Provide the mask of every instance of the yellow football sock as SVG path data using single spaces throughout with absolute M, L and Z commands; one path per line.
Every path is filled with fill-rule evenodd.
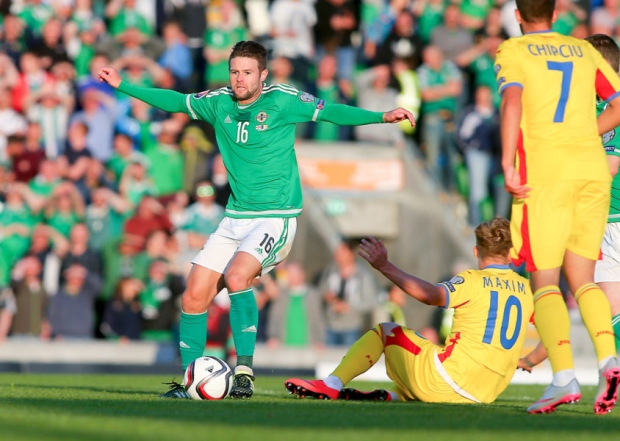
M 368 331 L 356 342 L 351 347 L 339 365 L 332 374 L 339 378 L 345 385 L 354 378 L 370 369 L 380 358 L 383 352 L 384 346 L 381 334 L 381 326 L 377 325 L 376 327 Z
M 611 321 L 611 310 L 610 305 L 603 291 L 595 283 L 585 285 L 578 289 L 575 295 L 583 321 L 589 333 L 595 348 L 599 362 L 604 359 L 616 356 L 615 343 L 615 339 Z
M 543 345 L 547 350 L 549 359 L 554 373 L 556 372 L 574 368 L 572 349 L 570 339 L 570 320 L 567 308 L 558 286 L 549 286 L 538 289 L 534 294 L 534 320 Z

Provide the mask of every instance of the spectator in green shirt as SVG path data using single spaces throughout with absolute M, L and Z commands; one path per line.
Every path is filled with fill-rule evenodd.
M 161 130 L 157 142 L 149 147 L 143 146 L 145 154 L 150 163 L 149 174 L 152 178 L 158 195 L 165 196 L 184 190 L 184 158 L 176 141 L 177 134 L 175 122 L 168 120 L 161 123 Z
M 134 150 L 133 143 L 131 137 L 123 133 L 117 133 L 114 138 L 113 143 L 114 152 L 109 161 L 107 162 L 106 167 L 110 176 L 118 186 L 124 171 L 127 165 L 135 161 L 147 162 L 146 158 L 143 153 Z
M 460 72 L 457 66 L 453 63 L 444 59 L 443 53 L 437 46 L 428 46 L 423 52 L 423 63 L 418 70 L 418 78 L 421 90 L 423 122 L 421 126 L 421 139 L 426 155 L 427 168 L 436 182 L 449 188 L 453 181 L 454 150 L 451 133 L 454 129 L 454 117 L 458 110 L 458 98 L 461 93 L 463 84 Z
M 152 27 L 148 20 L 136 10 L 136 0 L 111 0 L 108 4 L 105 11 L 106 16 L 110 19 L 110 25 L 109 30 L 112 36 L 119 37 L 130 28 L 135 28 L 139 30 L 141 34 L 147 37 L 154 35 Z
M 284 268 L 285 280 L 279 281 L 279 294 L 272 302 L 269 312 L 267 323 L 268 346 L 275 347 L 280 345 L 298 347 L 310 346 L 319 347 L 324 347 L 324 334 L 325 330 L 322 309 L 322 298 L 317 289 L 307 284 L 305 271 L 299 262 L 288 262 Z
M 464 27 L 470 29 L 477 30 L 481 28 L 487 15 L 495 2 L 495 0 L 462 0 L 460 9 L 461 13 L 461 20 Z
M 558 13 L 557 20 L 553 23 L 552 30 L 564 35 L 571 35 L 577 26 L 587 18 L 587 13 L 571 0 L 556 0 L 557 15 Z
M 50 199 L 44 211 L 44 216 L 46 224 L 53 228 L 65 237 L 68 237 L 72 227 L 83 220 L 85 212 L 84 202 L 80 193 L 73 183 L 67 182 L 63 182 L 54 190 Z
M 442 23 L 446 0 L 416 0 L 413 6 L 412 11 L 417 18 L 418 22 L 418 32 L 424 43 L 428 43 L 430 40 L 432 32 L 435 28 Z
M 11 270 L 15 264 L 27 251 L 30 243 L 30 234 L 33 227 L 36 222 L 36 219 L 21 193 L 19 185 L 11 184 L 3 184 L 3 190 L 5 199 L 5 203 L 0 206 L 0 286 L 9 286 Z
M 54 12 L 51 7 L 41 0 L 26 0 L 24 5 L 18 14 L 18 18 L 22 19 L 29 31 L 36 36 L 41 35 L 42 29 L 46 22 L 48 22 L 54 16 Z

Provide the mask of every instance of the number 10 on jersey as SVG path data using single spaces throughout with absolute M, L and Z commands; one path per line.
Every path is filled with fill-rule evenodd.
M 520 300 L 516 296 L 512 295 L 505 301 L 503 317 L 501 321 L 500 334 L 500 344 L 505 349 L 511 349 L 515 344 L 519 336 L 522 319 L 522 308 Z M 498 310 L 499 296 L 498 291 L 490 291 L 490 303 L 485 332 L 482 342 L 486 344 L 491 344 L 496 328 Z M 513 309 L 517 315 L 514 328 L 509 338 L 508 328 Z
M 249 122 L 245 121 L 241 121 L 237 123 L 237 128 L 236 143 L 246 143 L 248 140 L 248 136 L 249 134 L 247 128 L 249 126 Z

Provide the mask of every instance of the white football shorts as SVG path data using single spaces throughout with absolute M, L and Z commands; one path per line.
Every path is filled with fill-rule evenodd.
M 251 254 L 261 263 L 263 275 L 269 272 L 279 263 L 287 257 L 290 252 L 296 232 L 297 224 L 296 218 L 267 218 L 237 219 L 225 217 L 219 225 L 217 230 L 211 234 L 205 244 L 192 261 L 192 263 L 208 268 L 224 275 L 226 269 L 236 252 L 241 251 Z
M 601 248 L 602 259 L 596 262 L 594 279 L 596 283 L 601 282 L 620 282 L 620 223 L 615 222 L 607 224 Z

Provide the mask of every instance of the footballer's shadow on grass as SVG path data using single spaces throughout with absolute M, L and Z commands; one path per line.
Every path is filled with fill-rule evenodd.
M 242 420 L 244 426 L 277 429 L 324 429 L 447 430 L 465 433 L 483 428 L 498 435 L 515 433 L 538 434 L 542 431 L 552 431 L 559 439 L 581 433 L 618 434 L 618 418 L 595 416 L 587 405 L 567 406 L 550 415 L 527 415 L 525 407 L 515 406 L 438 404 L 418 403 L 342 402 L 327 402 L 307 399 L 303 400 L 285 399 L 270 402 L 246 400 L 225 400 L 217 402 L 186 400 L 140 400 L 131 401 L 118 399 L 68 398 L 61 399 L 0 397 L 0 408 L 5 405 L 28 412 L 59 413 L 82 417 L 109 417 L 117 419 L 139 418 L 174 423 L 194 423 L 224 425 L 235 429 Z
M 123 394 L 140 395 L 145 395 L 158 396 L 155 393 L 142 390 L 133 390 L 121 387 L 115 388 L 101 388 L 90 386 L 69 386 L 65 385 L 61 386 L 53 385 L 27 384 L 13 383 L 7 387 L 14 387 L 24 389 L 32 388 L 39 389 L 49 389 L 72 390 L 90 392 Z

